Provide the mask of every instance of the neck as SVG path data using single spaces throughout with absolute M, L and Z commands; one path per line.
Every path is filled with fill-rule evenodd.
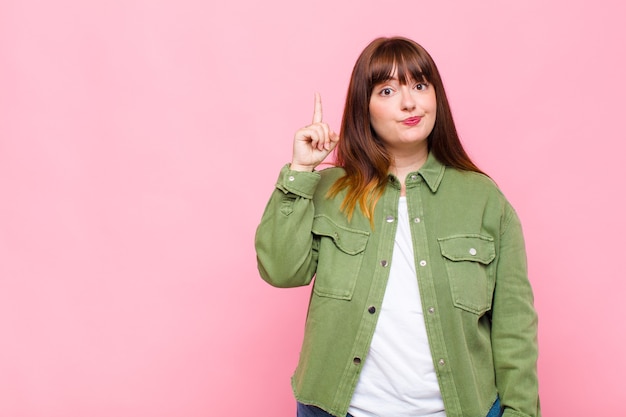
M 405 195 L 406 191 L 405 182 L 406 177 L 410 172 L 414 172 L 420 169 L 426 161 L 428 156 L 428 152 L 425 148 L 422 152 L 414 152 L 410 154 L 395 154 L 389 170 L 397 177 L 401 184 L 401 195 Z

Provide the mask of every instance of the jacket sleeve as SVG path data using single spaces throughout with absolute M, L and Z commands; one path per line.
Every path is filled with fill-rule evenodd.
M 316 270 L 317 262 L 317 248 L 311 232 L 314 214 L 313 196 L 321 177 L 318 172 L 306 172 L 292 171 L 287 164 L 282 168 L 274 190 L 266 207 L 255 236 L 255 245 L 257 257 L 257 264 L 261 277 L 270 284 L 277 287 L 293 287 L 307 285 L 311 282 Z
M 537 374 L 537 361 L 538 353 L 537 334 L 538 320 L 533 304 L 533 294 L 527 275 L 526 255 L 522 229 L 518 218 L 512 207 L 508 206 L 504 217 L 500 245 L 500 251 L 492 310 L 492 343 L 497 387 L 504 410 L 503 417 L 540 417 Z

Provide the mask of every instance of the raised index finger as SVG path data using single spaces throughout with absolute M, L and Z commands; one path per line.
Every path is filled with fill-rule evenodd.
M 321 123 L 322 121 L 322 110 L 321 97 L 319 93 L 315 93 L 315 101 L 313 118 L 312 122 L 315 123 Z

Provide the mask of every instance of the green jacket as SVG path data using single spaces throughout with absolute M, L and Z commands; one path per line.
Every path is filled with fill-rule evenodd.
M 537 316 L 533 306 L 533 295 L 527 276 L 525 248 L 520 222 L 513 208 L 490 179 L 482 174 L 457 170 L 443 165 L 431 155 L 421 169 L 406 178 L 406 192 L 421 300 L 429 342 L 447 417 L 484 417 L 499 394 L 506 416 L 540 416 L 537 375 Z M 256 233 L 257 266 L 264 280 L 276 287 L 292 287 L 308 285 L 315 275 L 299 363 L 291 382 L 297 401 L 317 406 L 336 416 L 345 416 L 369 348 L 388 279 L 396 230 L 400 183 L 393 175 L 375 209 L 374 228 L 358 209 L 350 222 L 340 210 L 344 192 L 332 199 L 325 198 L 332 183 L 345 174 L 343 169 L 335 167 L 312 173 L 291 171 L 284 166 Z

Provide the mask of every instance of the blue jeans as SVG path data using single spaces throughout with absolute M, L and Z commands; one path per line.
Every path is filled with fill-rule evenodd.
M 503 414 L 504 410 L 502 409 L 499 397 L 497 397 L 492 407 L 488 413 L 486 417 L 501 417 Z
M 317 407 L 311 405 L 307 405 L 297 402 L 297 417 L 333 417 L 332 415 Z M 346 417 L 354 417 L 349 414 L 347 414 Z
M 310 405 L 306 405 L 301 403 L 297 403 L 297 417 L 333 417 L 333 416 L 321 409 L 317 407 Z M 491 408 L 486 417 L 502 417 L 503 412 L 500 401 L 498 397 Z M 352 417 L 349 413 L 346 417 Z

